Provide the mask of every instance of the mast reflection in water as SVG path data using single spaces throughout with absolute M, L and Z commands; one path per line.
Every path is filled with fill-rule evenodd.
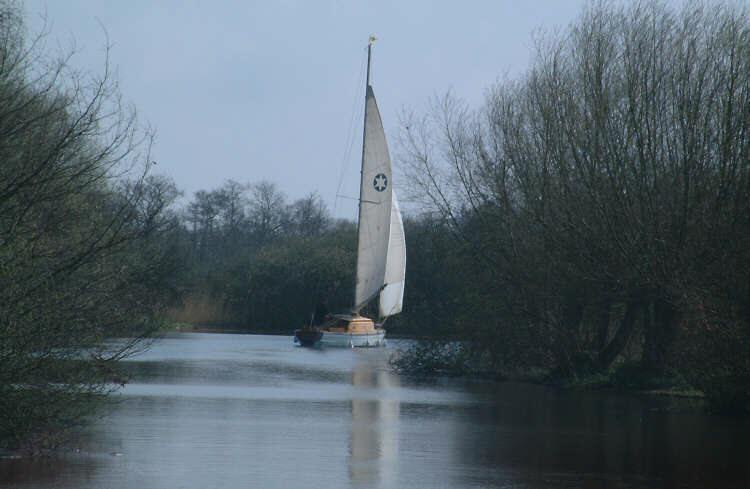
M 351 433 L 349 449 L 349 472 L 352 484 L 356 487 L 379 487 L 386 488 L 397 487 L 396 482 L 398 471 L 398 441 L 399 403 L 398 398 L 389 398 L 389 393 L 399 387 L 398 378 L 389 372 L 382 370 L 368 362 L 358 361 L 352 373 L 352 384 L 355 388 L 351 406 Z M 380 398 L 371 399 L 373 393 Z

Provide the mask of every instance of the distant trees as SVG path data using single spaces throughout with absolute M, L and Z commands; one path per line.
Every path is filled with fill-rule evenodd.
M 302 325 L 318 300 L 343 310 L 350 305 L 353 289 L 354 251 L 356 244 L 356 226 L 349 222 L 334 222 L 320 196 L 313 193 L 290 203 L 275 184 L 266 181 L 244 184 L 229 180 L 216 190 L 196 192 L 183 217 L 182 233 L 189 249 L 185 250 L 190 279 L 184 307 L 172 313 L 176 319 L 207 324 L 226 324 L 255 330 L 290 331 Z
M 541 365 L 571 375 L 606 369 L 622 358 L 633 358 L 652 373 L 678 370 L 697 386 L 707 390 L 719 374 L 736 397 L 748 400 L 750 327 L 750 67 L 750 30 L 747 8 L 690 3 L 677 13 L 659 2 L 644 2 L 620 7 L 604 3 L 592 5 L 564 35 L 540 42 L 535 60 L 526 76 L 494 86 L 480 111 L 472 111 L 450 95 L 436 102 L 430 114 L 406 120 L 402 147 L 417 193 L 486 269 L 473 280 L 480 323 L 491 326 L 482 331 L 480 345 L 507 344 L 487 353 L 495 364 L 507 369 Z M 475 331 L 476 322 L 456 321 L 461 331 Z M 699 366 L 707 357 L 720 364 L 710 369 Z M 722 356 L 733 345 L 741 345 L 733 355 Z M 509 355 L 507 349 L 523 350 L 524 355 Z
M 169 209 L 178 192 L 168 179 L 149 176 L 151 133 L 140 129 L 133 110 L 123 106 L 107 65 L 99 76 L 76 73 L 68 64 L 68 57 L 51 58 L 41 51 L 41 38 L 27 39 L 20 14 L 15 2 L 0 2 L 0 446 L 41 445 L 52 442 L 59 430 L 76 424 L 89 412 L 98 396 L 109 391 L 117 377 L 117 361 L 136 350 L 159 325 L 157 315 L 175 291 L 174 274 L 176 260 L 169 237 L 175 228 L 175 217 Z

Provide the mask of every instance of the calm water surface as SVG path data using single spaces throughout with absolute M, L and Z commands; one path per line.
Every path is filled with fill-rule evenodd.
M 122 390 L 115 405 L 83 435 L 76 450 L 37 459 L 0 459 L 0 488 L 118 489 L 209 488 L 591 488 L 750 488 L 750 423 L 746 419 L 705 416 L 683 402 L 603 393 L 580 393 L 532 385 L 455 382 L 427 383 L 401 378 L 388 370 L 387 358 L 399 344 L 392 340 L 386 349 L 356 350 L 343 349 L 313 350 L 293 347 L 290 336 L 187 334 L 170 335 L 128 363 L 135 380 Z

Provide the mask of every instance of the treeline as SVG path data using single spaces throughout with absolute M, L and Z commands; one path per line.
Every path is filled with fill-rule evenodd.
M 289 333 L 307 322 L 317 302 L 325 302 L 331 310 L 346 310 L 352 301 L 356 242 L 356 225 L 349 221 L 333 219 L 320 197 L 315 193 L 290 203 L 274 183 L 264 182 L 243 184 L 230 180 L 218 189 L 196 192 L 193 198 L 182 210 L 179 244 L 185 265 L 185 296 L 182 306 L 171 311 L 170 318 L 203 326 Z
M 139 127 L 134 111 L 123 106 L 107 65 L 100 76 L 77 72 L 68 65 L 69 56 L 54 57 L 44 53 L 44 36 L 28 38 L 18 3 L 0 1 L 0 447 L 42 447 L 55 444 L 61 432 L 80 423 L 119 378 L 117 361 L 137 350 L 160 325 L 159 314 L 178 291 L 174 273 L 178 265 L 170 236 L 176 228 L 176 217 L 167 209 L 178 194 L 169 180 L 148 175 L 150 134 Z
M 404 123 L 401 162 L 409 166 L 414 193 L 432 212 L 436 247 L 447 246 L 444 266 L 432 287 L 453 292 L 435 304 L 408 302 L 408 307 L 436 307 L 437 315 L 426 314 L 427 323 L 449 324 L 454 337 L 469 341 L 416 348 L 404 363 L 411 368 L 458 368 L 504 375 L 541 370 L 567 379 L 612 372 L 634 382 L 668 376 L 703 391 L 716 407 L 746 408 L 750 394 L 750 26 L 747 7 L 690 3 L 679 12 L 659 2 L 641 2 L 620 7 L 608 3 L 594 4 L 563 34 L 542 40 L 526 75 L 496 84 L 476 111 L 450 95 L 436 101 L 424 115 L 414 115 Z M 443 236 L 456 238 L 444 245 Z

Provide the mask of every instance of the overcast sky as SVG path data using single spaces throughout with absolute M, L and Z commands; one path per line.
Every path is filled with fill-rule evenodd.
M 358 172 L 361 143 L 361 116 L 364 95 L 363 76 L 367 38 L 372 32 L 378 37 L 373 56 L 373 84 L 388 136 L 392 141 L 398 130 L 398 113 L 405 107 L 422 108 L 430 97 L 451 90 L 474 106 L 481 102 L 485 89 L 501 76 L 521 73 L 529 62 L 535 31 L 561 29 L 576 18 L 585 2 L 578 0 L 518 0 L 458 1 L 416 0 L 370 1 L 354 0 L 174 1 L 26 0 L 29 28 L 36 30 L 45 11 L 53 39 L 66 46 L 73 38 L 80 52 L 72 61 L 78 68 L 102 70 L 105 27 L 113 47 L 110 60 L 117 69 L 123 96 L 137 107 L 140 118 L 158 130 L 154 155 L 159 172 L 169 174 L 188 197 L 197 190 L 216 188 L 229 178 L 242 182 L 275 181 L 291 200 L 316 190 L 332 208 L 344 164 L 342 195 L 358 196 Z M 356 201 L 338 199 L 336 217 L 355 217 Z M 356 138 L 348 159 L 343 161 L 351 131 Z M 355 126 L 350 122 L 356 109 Z

